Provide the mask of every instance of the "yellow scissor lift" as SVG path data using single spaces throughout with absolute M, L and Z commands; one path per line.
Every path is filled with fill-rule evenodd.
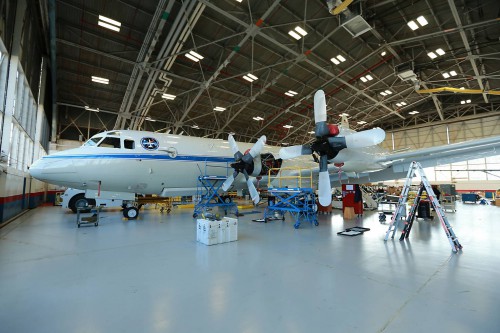
M 296 229 L 300 227 L 301 220 L 305 220 L 318 226 L 316 198 L 313 186 L 312 177 L 312 169 L 296 168 L 289 167 L 277 169 L 271 168 L 268 173 L 268 193 L 275 198 L 274 202 L 269 201 L 269 206 L 265 209 L 264 216 L 265 222 L 278 216 L 284 221 L 285 215 L 288 211 L 295 220 L 294 226 Z

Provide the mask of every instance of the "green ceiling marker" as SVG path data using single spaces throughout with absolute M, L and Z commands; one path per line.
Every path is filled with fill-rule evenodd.
M 162 19 L 167 20 L 169 16 L 170 13 L 165 11 L 164 13 L 163 11 L 162 18 Z
M 241 48 L 242 47 L 238 45 L 234 47 L 233 50 L 233 51 L 238 52 L 239 52 Z

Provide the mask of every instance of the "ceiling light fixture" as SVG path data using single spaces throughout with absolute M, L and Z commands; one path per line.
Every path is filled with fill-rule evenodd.
M 419 112 L 415 110 L 408 113 L 411 115 L 418 114 Z
M 173 100 L 177 97 L 174 95 L 168 94 L 164 93 L 163 95 L 162 93 L 162 98 L 169 100 Z
M 257 77 L 252 74 L 249 73 L 249 74 L 243 76 L 243 79 L 247 80 L 248 82 L 252 82 L 258 79 Z
M 186 56 L 186 57 L 195 62 L 197 62 L 205 58 L 196 52 L 194 51 L 190 51 L 184 55 Z
M 344 116 L 348 117 L 349 115 L 346 113 L 341 113 L 340 116 Z
M 287 33 L 295 39 L 298 40 L 302 38 L 302 37 L 307 35 L 307 32 L 302 28 L 298 26 L 297 26 L 293 29 L 295 30 L 291 30 Z
M 380 92 L 380 95 L 385 96 L 388 94 L 385 92 Z
M 100 77 L 92 76 L 91 78 L 93 82 L 104 84 L 109 84 L 109 79 L 104 78 Z
M 299 34 L 292 30 L 287 33 L 290 35 L 297 40 L 298 40 L 302 37 Z
M 213 109 L 213 110 L 221 112 L 226 110 L 226 108 L 220 107 L 218 106 Z
M 299 26 L 297 26 L 296 28 L 295 26 L 295 31 L 299 33 L 300 35 L 305 36 L 307 35 L 307 33 L 304 29 Z
M 413 30 L 417 30 L 419 27 L 415 21 L 412 20 L 408 22 L 407 25 Z
M 90 111 L 99 112 L 99 108 L 92 108 L 88 106 L 85 106 L 85 110 Z
M 145 117 L 145 120 L 153 122 L 156 122 L 156 120 L 151 118 L 152 117 L 147 116 L 149 117 Z
M 294 127 L 291 125 L 283 125 L 284 128 L 289 129 Z
M 428 24 L 428 22 L 425 18 L 424 16 L 419 16 L 417 19 L 418 22 L 422 27 Z
M 339 65 L 340 64 L 340 60 L 339 62 L 336 58 L 332 58 L 330 59 L 335 65 Z
M 256 117 L 253 117 L 253 119 L 257 121 L 261 121 L 265 119 L 259 116 Z
M 387 54 L 386 51 L 383 51 L 381 54 L 382 57 L 386 55 Z
M 445 51 L 443 49 L 439 48 L 437 50 L 436 48 L 436 53 L 441 56 L 445 54 Z
M 362 125 L 368 123 L 365 121 L 359 121 L 356 123 Z
M 373 77 L 371 75 L 367 75 L 359 78 L 362 80 L 360 81 L 365 82 L 373 80 Z
M 199 129 L 199 126 L 198 125 L 197 125 L 190 126 L 194 129 Z
M 284 94 L 291 97 L 293 97 L 298 94 L 297 92 L 290 90 Z
M 437 56 L 434 52 L 430 52 L 427 54 L 431 59 L 435 59 Z
M 315 134 L 315 131 L 310 131 L 307 133 L 311 134 Z
M 112 19 L 106 17 L 101 15 L 99 15 L 98 18 L 98 25 L 114 31 L 119 32 L 120 31 L 121 23 Z
M 443 73 L 442 76 L 447 79 L 448 78 L 451 76 L 447 73 Z
M 338 55 L 337 58 L 339 60 L 342 62 L 345 62 L 346 60 L 342 55 Z

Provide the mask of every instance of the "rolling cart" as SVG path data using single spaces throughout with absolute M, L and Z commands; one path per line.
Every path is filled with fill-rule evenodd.
M 77 207 L 77 227 L 80 228 L 81 224 L 86 225 L 93 224 L 96 228 L 99 224 L 100 212 L 101 207 L 99 206 L 89 206 L 85 207 Z

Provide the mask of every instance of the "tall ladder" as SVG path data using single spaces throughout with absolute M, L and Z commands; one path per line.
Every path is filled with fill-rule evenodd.
M 390 234 L 393 239 L 404 212 L 404 206 L 407 201 L 408 193 L 410 189 L 412 179 L 418 170 L 421 180 L 420 187 L 408 214 L 406 218 L 404 228 L 400 238 L 400 241 L 408 237 L 412 227 L 421 198 L 423 191 L 425 190 L 432 205 L 438 217 L 450 243 L 453 252 L 463 249 L 447 219 L 444 211 L 436 197 L 432 188 L 426 176 L 420 163 L 413 161 L 410 166 L 404 186 L 400 196 L 396 210 L 393 214 L 391 222 L 385 236 L 384 240 L 387 241 Z

